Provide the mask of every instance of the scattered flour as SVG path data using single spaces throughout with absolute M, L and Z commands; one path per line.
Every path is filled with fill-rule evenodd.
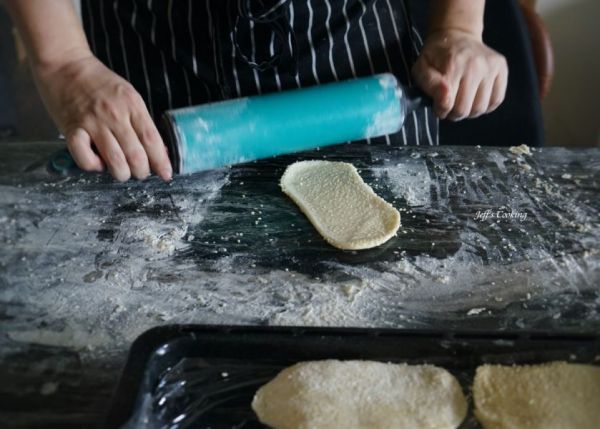
M 536 319 L 548 316 L 514 308 L 515 303 L 544 306 L 544 314 L 558 314 L 586 291 L 595 291 L 600 262 L 596 251 L 599 227 L 590 217 L 595 208 L 582 205 L 571 210 L 574 222 L 590 226 L 584 237 L 573 235 L 586 248 L 579 254 L 558 254 L 554 247 L 515 246 L 524 253 L 514 258 L 493 252 L 509 252 L 494 242 L 504 226 L 491 223 L 484 232 L 467 219 L 461 221 L 458 237 L 451 238 L 461 247 L 445 259 L 422 253 L 401 258 L 402 246 L 410 243 L 411 234 L 397 241 L 396 259 L 363 264 L 355 264 L 333 259 L 328 262 L 328 274 L 316 278 L 288 269 L 264 269 L 255 258 L 252 246 L 236 251 L 233 244 L 223 256 L 217 255 L 209 269 L 194 259 L 181 257 L 196 242 L 187 240 L 191 231 L 203 228 L 205 217 L 229 178 L 229 172 L 219 171 L 202 177 L 180 177 L 181 188 L 163 188 L 143 182 L 107 187 L 92 183 L 63 183 L 60 195 L 45 192 L 45 187 L 34 188 L 28 197 L 57 212 L 16 216 L 26 203 L 22 188 L 0 187 L 3 197 L 0 228 L 0 301 L 19 304 L 10 307 L 4 321 L 5 342 L 35 343 L 94 352 L 127 347 L 136 336 L 155 325 L 170 323 L 407 327 L 431 326 L 437 323 L 462 326 L 468 312 L 483 308 L 496 314 L 513 305 L 506 319 L 498 319 L 507 326 L 536 326 Z M 439 160 L 405 157 L 400 164 L 373 168 L 373 176 L 409 205 L 430 205 L 432 184 L 427 165 Z M 529 198 L 545 195 L 545 186 L 554 191 L 559 204 L 572 200 L 546 178 L 525 192 L 517 190 L 512 202 L 531 211 L 539 209 Z M 116 220 L 104 208 L 113 206 L 116 198 L 122 205 L 143 201 L 140 212 L 128 213 Z M 540 225 L 552 229 L 564 221 L 531 212 Z M 491 160 L 506 170 L 505 156 L 493 149 Z M 108 241 L 97 238 L 100 229 L 117 231 Z M 582 303 L 594 324 L 597 320 L 597 309 Z M 165 207 L 165 215 L 152 217 L 150 208 Z M 49 267 L 43 276 L 28 270 L 33 266 Z M 479 207 L 469 206 L 462 216 L 472 216 Z M 573 323 L 564 313 L 555 324 Z M 542 237 L 524 235 L 523 239 L 548 241 Z M 470 176 L 462 176 L 468 186 L 474 186 Z M 526 292 L 535 302 L 522 302 Z M 474 202 L 488 202 L 484 193 Z M 248 236 L 235 236 L 244 244 Z M 481 262 L 500 259 L 500 264 Z M 445 244 L 436 240 L 435 250 Z M 445 216 L 458 215 L 446 209 Z M 463 209 L 456 204 L 448 209 Z M 454 228 L 450 221 L 444 227 Z
M 412 160 L 393 165 L 387 165 L 373 169 L 376 179 L 387 181 L 395 195 L 404 199 L 411 206 L 428 206 L 431 200 L 430 189 L 432 182 L 425 161 L 420 159 L 416 160 Z

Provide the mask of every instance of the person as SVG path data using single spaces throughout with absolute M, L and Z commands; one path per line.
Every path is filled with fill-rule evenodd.
M 482 41 L 485 0 L 431 0 L 427 33 L 424 39 L 413 26 L 408 2 L 404 0 L 152 0 L 84 0 L 82 4 L 82 25 L 71 0 L 5 0 L 28 51 L 35 80 L 48 111 L 66 140 L 73 158 L 84 171 L 100 171 L 107 169 L 119 181 L 146 178 L 152 171 L 165 180 L 171 180 L 173 174 L 167 151 L 155 124 L 167 109 L 320 84 L 383 72 L 393 72 L 402 83 L 419 86 L 433 101 L 433 107 L 415 113 L 399 133 L 383 137 L 388 144 L 438 144 L 438 117 L 456 121 L 489 113 L 502 103 L 507 88 L 508 69 L 505 58 Z

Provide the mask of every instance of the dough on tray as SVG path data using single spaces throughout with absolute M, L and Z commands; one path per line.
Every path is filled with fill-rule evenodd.
M 454 429 L 460 425 L 467 413 L 467 403 L 460 385 L 453 375 L 441 368 L 429 365 L 414 365 L 383 363 L 372 361 L 350 361 L 324 360 L 299 363 L 283 370 L 272 380 L 257 391 L 251 405 L 260 421 L 276 429 Z
M 475 415 L 485 429 L 504 429 L 513 428 L 542 429 L 600 429 L 600 367 L 590 365 L 570 364 L 563 362 L 554 362 L 549 364 L 516 366 L 484 365 L 477 369 L 473 387 L 473 392 L 475 407 Z
M 299 207 L 326 241 L 337 248 L 351 250 L 371 248 L 382 244 L 395 235 L 400 225 L 400 214 L 394 207 L 378 196 L 374 192 L 362 179 L 353 165 L 348 163 L 314 160 L 297 162 L 288 167 L 281 179 L 281 188 Z

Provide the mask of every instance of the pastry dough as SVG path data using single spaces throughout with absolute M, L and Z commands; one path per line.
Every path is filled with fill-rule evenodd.
M 413 365 L 384 363 L 371 361 L 349 361 L 326 360 L 300 363 L 285 369 L 272 380 L 257 391 L 252 406 L 260 421 L 275 429 L 451 429 L 458 427 L 466 415 L 467 403 L 458 381 L 444 369 L 429 365 Z
M 281 188 L 299 207 L 326 241 L 337 248 L 352 250 L 372 248 L 385 242 L 395 235 L 400 225 L 400 214 L 394 207 L 378 196 L 374 192 L 362 179 L 353 165 L 341 162 L 315 161 L 296 162 L 288 167 L 281 179 Z
M 570 364 L 563 362 L 555 362 L 550 364 L 526 366 L 483 365 L 477 369 L 473 389 L 476 416 L 485 429 L 514 429 L 518 428 L 537 429 L 600 429 L 600 367 L 590 365 Z

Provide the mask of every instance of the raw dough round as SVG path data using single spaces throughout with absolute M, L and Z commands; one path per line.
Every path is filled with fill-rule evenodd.
M 464 418 L 467 410 L 467 403 L 458 381 L 444 369 L 429 365 L 418 365 L 394 364 L 369 361 L 349 361 L 326 360 L 300 363 L 285 369 L 256 392 L 252 405 L 260 421 L 276 429 L 453 429 L 458 427 Z
M 550 364 L 526 366 L 483 365 L 477 369 L 473 389 L 476 417 L 485 429 L 507 429 L 511 428 L 544 429 L 600 429 L 600 367 L 590 365 L 570 364 L 563 362 L 555 362 Z
M 281 179 L 281 188 L 302 210 L 325 240 L 336 248 L 354 250 L 372 248 L 385 242 L 395 235 L 400 225 L 400 214 L 394 207 L 378 196 L 374 192 L 362 179 L 353 165 L 347 163 L 312 160 L 293 163 L 287 168 Z

